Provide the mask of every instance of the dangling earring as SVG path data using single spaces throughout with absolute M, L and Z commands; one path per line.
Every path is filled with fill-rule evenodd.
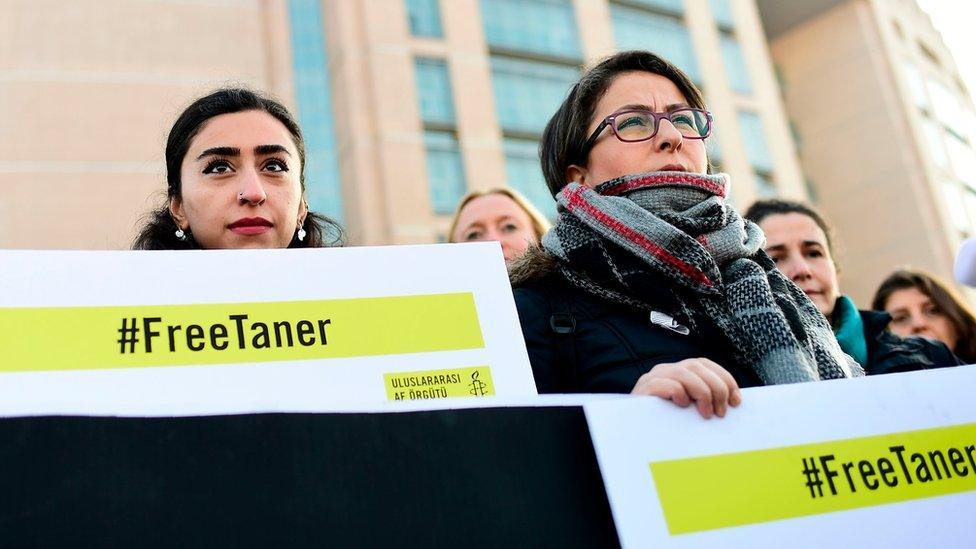
M 187 237 L 186 233 L 182 228 L 178 228 L 175 232 L 175 236 L 181 241 L 186 241 Z
M 300 224 L 296 234 L 297 238 L 299 241 L 303 241 L 307 234 L 302 225 L 303 224 Z

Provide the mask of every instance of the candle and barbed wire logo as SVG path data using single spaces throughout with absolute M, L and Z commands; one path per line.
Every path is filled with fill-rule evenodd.
M 468 385 L 470 389 L 469 393 L 474 396 L 485 396 L 487 384 L 483 382 L 479 379 L 479 371 L 475 370 L 471 375 L 472 382 Z
M 389 400 L 409 400 L 458 397 L 482 397 L 496 395 L 490 368 L 486 364 L 481 366 L 423 371 L 393 372 L 384 374 L 384 382 Z

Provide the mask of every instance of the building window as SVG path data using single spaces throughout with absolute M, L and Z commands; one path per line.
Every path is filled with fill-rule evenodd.
M 943 133 L 938 125 L 926 117 L 922 119 L 923 132 L 930 152 L 934 162 L 937 167 L 943 169 L 950 169 L 949 160 L 943 138 Z
M 769 151 L 761 118 L 758 114 L 746 111 L 740 111 L 738 117 L 744 143 L 749 161 L 753 168 L 757 170 L 769 172 L 773 171 L 773 162 Z
M 492 83 L 499 123 L 506 132 L 539 134 L 540 136 L 546 124 L 566 96 L 569 90 L 579 77 L 578 69 L 570 66 L 493 55 L 491 59 Z
M 639 49 L 652 51 L 678 66 L 695 82 L 701 83 L 699 67 L 689 31 L 680 15 L 659 12 L 618 4 L 611 4 L 611 16 L 616 44 L 619 50 Z M 657 3 L 647 1 L 648 5 Z
M 731 0 L 710 0 L 710 6 L 712 13 L 717 25 L 721 28 L 727 30 L 732 30 L 734 27 L 734 18 L 731 5 Z
M 764 199 L 773 198 L 778 195 L 778 190 L 771 173 L 767 172 L 756 171 L 754 174 L 756 185 L 756 193 L 757 199 Z
M 319 0 L 289 0 L 288 4 L 293 68 L 298 120 L 303 129 L 306 148 L 306 196 L 310 209 L 328 216 L 340 222 L 344 220 L 343 201 L 341 191 L 330 82 L 321 6 Z
M 417 58 L 415 62 L 415 75 L 420 112 L 424 127 L 424 140 L 428 178 L 428 188 L 434 213 L 440 215 L 452 214 L 457 203 L 465 193 L 467 188 L 460 149 L 456 133 L 453 99 L 447 63 L 443 59 Z
M 975 189 L 976 189 L 976 151 L 958 137 L 952 133 L 947 133 L 945 136 L 945 141 L 948 152 L 948 158 L 957 177 Z
M 493 94 L 498 118 L 502 130 L 507 184 L 521 192 L 546 215 L 555 216 L 555 205 L 544 182 L 537 151 L 538 143 L 545 126 L 579 77 L 579 66 L 582 61 L 574 9 L 572 0 L 481 0 L 483 21 L 489 45 Z
M 506 137 L 503 144 L 506 164 L 506 176 L 508 184 L 520 192 L 547 217 L 554 218 L 556 214 L 556 204 L 547 187 L 541 169 L 538 151 L 538 142 L 533 140 Z
M 753 90 L 748 68 L 739 43 L 735 36 L 723 32 L 720 39 L 722 54 L 725 68 L 733 91 L 745 95 L 751 94 Z
M 963 132 L 967 141 L 973 146 L 976 147 L 976 112 L 975 112 L 969 108 L 964 108 L 962 114 L 962 124 Z
M 432 130 L 425 130 L 424 139 L 428 177 L 429 193 L 434 213 L 440 215 L 448 215 L 453 212 L 459 200 L 466 193 L 466 184 L 459 144 L 456 136 L 453 132 Z
M 455 116 L 449 76 L 446 62 L 440 59 L 418 58 L 415 62 L 416 79 L 422 120 L 427 124 L 438 124 L 453 125 L 455 121 Z
M 767 143 L 761 118 L 758 114 L 741 110 L 738 114 L 738 119 L 747 157 L 754 172 L 757 188 L 757 196 L 764 198 L 777 195 L 777 191 L 773 176 L 774 167 Z
M 683 0 L 627 0 L 628 3 L 642 6 L 658 10 L 681 15 L 684 9 Z
M 439 38 L 443 37 L 443 30 L 441 22 L 438 0 L 406 0 L 406 4 L 411 34 L 417 36 Z
M 543 179 L 537 148 L 544 127 L 566 96 L 569 90 L 579 77 L 578 69 L 571 66 L 494 55 L 491 60 L 493 90 L 499 122 L 503 133 L 507 183 L 523 193 L 542 213 L 552 218 L 556 212 L 554 201 Z
M 957 127 L 962 123 L 959 114 L 963 111 L 956 97 L 948 88 L 937 81 L 933 80 L 928 80 L 926 84 L 933 106 L 933 110 L 936 118 L 950 131 L 954 131 L 961 135 L 961 130 Z
M 817 186 L 809 179 L 805 179 L 804 183 L 810 202 L 814 204 L 819 204 L 819 194 L 817 190 Z
M 965 208 L 968 214 L 969 224 L 970 229 L 969 234 L 974 234 L 976 227 L 976 192 L 972 189 L 963 189 Z
M 951 181 L 944 181 L 942 185 L 942 192 L 946 207 L 948 208 L 950 219 L 956 230 L 963 236 L 968 236 L 972 230 L 964 202 L 963 189 L 957 184 Z
M 930 104 L 925 84 L 925 80 L 915 64 L 908 60 L 904 60 L 901 65 L 903 74 L 905 78 L 913 104 L 921 110 L 926 111 L 930 110 Z
M 581 58 L 578 33 L 573 6 L 571 0 L 481 0 L 481 10 L 487 41 L 492 50 L 508 50 L 571 59 Z

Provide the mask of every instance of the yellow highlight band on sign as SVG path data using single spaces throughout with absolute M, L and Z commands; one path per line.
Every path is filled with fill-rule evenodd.
M 147 306 L 38 308 L 0 308 L 0 371 L 43 371 L 261 362 L 356 357 L 484 348 L 484 343 L 472 292 L 428 295 L 307 301 Z
M 495 396 L 495 390 L 489 366 L 476 366 L 478 367 L 458 368 L 424 371 L 401 372 L 384 374 L 384 383 L 388 400 L 413 400 L 456 397 L 487 396 Z
M 976 490 L 976 423 L 956 426 L 746 452 L 649 463 L 670 534 L 675 535 L 887 504 L 904 501 Z

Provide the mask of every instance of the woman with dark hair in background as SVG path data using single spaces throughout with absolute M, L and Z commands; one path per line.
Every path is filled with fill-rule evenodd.
M 178 117 L 169 134 L 166 147 L 167 204 L 153 212 L 135 240 L 133 249 L 153 250 L 182 249 L 319 247 L 340 244 L 341 228 L 332 220 L 309 211 L 304 194 L 305 145 L 299 125 L 283 105 L 253 91 L 233 88 L 218 90 L 193 102 Z
M 712 121 L 699 90 L 679 68 L 647 51 L 628 51 L 611 56 L 585 72 L 546 126 L 540 148 L 544 177 L 560 208 L 556 223 L 536 247 L 514 262 L 510 270 L 523 332 L 539 392 L 627 392 L 660 396 L 683 406 L 694 402 L 702 416 L 722 415 L 741 398 L 739 387 L 859 376 L 862 370 L 841 351 L 827 323 L 803 292 L 781 275 L 763 252 L 760 228 L 742 219 L 725 200 L 728 187 L 727 175 L 709 175 L 704 139 L 710 136 Z
M 945 282 L 930 274 L 921 271 L 904 269 L 896 271 L 887 277 L 878 288 L 872 302 L 872 309 L 887 311 L 892 318 L 889 330 L 902 337 L 919 336 L 936 339 L 945 343 L 954 354 L 967 364 L 976 363 L 976 316 L 964 302 Z
M 841 294 L 832 251 L 833 247 L 832 231 L 820 213 L 806 204 L 785 200 L 761 200 L 752 205 L 745 213 L 746 218 L 758 224 L 766 235 L 765 250 L 780 270 L 806 294 L 829 321 L 843 350 L 850 355 L 871 375 L 915 370 L 960 364 L 944 344 L 920 338 L 901 338 L 887 331 L 890 316 L 883 312 L 858 310 L 850 298 Z
M 514 189 L 500 187 L 491 189 L 471 191 L 458 202 L 448 234 L 451 243 L 485 241 L 496 241 L 500 242 L 505 260 L 508 261 L 525 252 L 530 245 L 537 245 L 542 237 L 549 229 L 551 225 L 544 215 L 523 196 Z

